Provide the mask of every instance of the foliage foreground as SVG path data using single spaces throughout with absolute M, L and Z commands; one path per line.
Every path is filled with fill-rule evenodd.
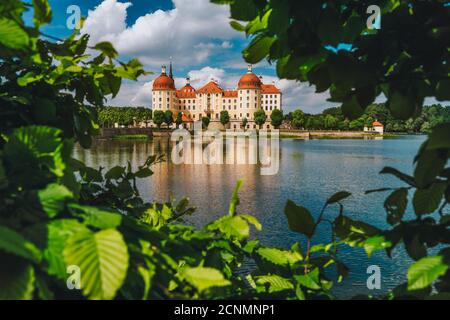
M 385 298 L 403 298 L 448 297 L 450 281 L 449 215 L 443 211 L 450 197 L 448 160 L 450 124 L 437 125 L 418 153 L 413 177 L 386 167 L 382 174 L 393 174 L 406 183 L 405 187 L 392 190 L 385 203 L 390 230 L 380 230 L 363 222 L 346 217 L 342 201 L 351 195 L 346 192 L 339 192 L 330 197 L 316 218 L 305 208 L 290 201 L 286 204 L 285 212 L 290 229 L 308 239 L 306 250 L 296 241 L 290 249 L 262 246 L 257 239 L 249 239 L 251 226 L 261 230 L 261 225 L 253 216 L 237 213 L 239 182 L 233 195 L 227 214 L 199 230 L 181 223 L 184 215 L 194 213 L 186 198 L 174 203 L 145 203 L 139 195 L 135 182 L 152 174 L 151 165 L 163 159 L 152 156 L 134 172 L 132 167 L 91 168 L 72 158 L 72 146 L 77 142 L 87 149 L 98 128 L 96 108 L 103 106 L 105 95 L 116 96 L 123 78 L 134 80 L 145 71 L 136 59 L 125 63 L 117 61 L 117 53 L 109 43 L 102 42 L 89 49 L 97 56 L 86 54 L 88 36 L 72 36 L 62 42 L 52 43 L 39 38 L 39 27 L 51 20 L 51 10 L 46 0 L 34 0 L 34 26 L 25 26 L 21 15 L 29 5 L 17 0 L 7 0 L 0 3 L 0 101 L 1 105 L 0 174 L 0 299 L 190 299 L 271 298 L 294 299 L 333 299 L 332 285 L 345 279 L 348 269 L 339 257 L 339 247 L 344 246 L 363 247 L 369 255 L 376 250 L 386 250 L 388 255 L 396 245 L 404 244 L 409 255 L 416 261 L 408 269 L 408 282 L 388 294 Z M 333 240 L 329 243 L 311 245 L 320 223 L 331 223 Z M 69 277 L 74 267 L 81 271 L 80 290 L 71 290 L 76 284 Z M 249 274 L 241 274 L 240 267 L 250 259 L 257 267 Z M 334 217 L 328 217 L 324 211 L 332 205 L 339 210 Z M 405 213 L 410 193 L 414 211 Z M 326 275 L 329 268 L 336 268 L 336 279 Z M 427 255 L 431 248 L 439 249 L 432 255 Z

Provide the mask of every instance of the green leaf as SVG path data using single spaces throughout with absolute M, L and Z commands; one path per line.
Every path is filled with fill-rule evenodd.
M 28 46 L 29 42 L 29 38 L 27 33 L 14 21 L 9 19 L 4 18 L 0 18 L 0 44 L 12 49 L 24 49 Z
M 399 92 L 394 92 L 390 95 L 386 105 L 389 109 L 394 117 L 398 119 L 406 120 L 412 117 L 417 111 L 418 107 L 414 99 Z
M 36 26 L 38 27 L 43 24 L 46 24 L 50 22 L 52 18 L 52 11 L 50 6 L 48 2 L 48 0 L 33 0 L 34 14 L 34 19 L 33 19 Z
M 106 56 L 110 58 L 115 58 L 118 56 L 118 52 L 116 51 L 111 43 L 106 41 L 104 42 L 100 42 L 95 45 L 94 48 L 100 51 Z
M 35 262 L 40 262 L 42 255 L 40 251 L 33 243 L 28 241 L 20 234 L 15 231 L 4 226 L 0 224 L 0 250 L 7 252 L 26 259 Z
M 304 260 L 300 253 L 296 252 L 291 252 L 291 251 L 274 248 L 266 247 L 261 247 L 256 251 L 259 256 L 275 265 L 283 266 L 292 265 L 299 261 Z
M 400 188 L 391 193 L 385 201 L 384 206 L 388 215 L 387 220 L 389 224 L 393 225 L 401 221 L 406 209 L 407 205 L 407 200 L 408 190 L 405 188 Z
M 139 178 L 143 178 L 151 176 L 153 173 L 153 171 L 151 169 L 147 168 L 143 168 L 141 169 L 135 173 L 135 176 Z
M 395 176 L 401 180 L 412 186 L 415 186 L 415 183 L 414 178 L 401 172 L 394 168 L 390 167 L 384 167 L 380 172 L 380 174 L 390 174 Z
M 270 4 L 274 5 L 268 21 L 268 28 L 271 32 L 279 35 L 283 35 L 289 27 L 290 23 L 289 11 L 290 9 L 290 3 L 287 1 L 277 1 Z
M 408 254 L 412 259 L 417 260 L 418 260 L 426 256 L 427 256 L 427 249 L 424 243 L 421 242 L 418 235 L 414 235 L 411 239 L 404 239 L 405 247 Z
M 238 22 L 236 21 L 230 21 L 230 26 L 234 29 L 240 32 L 246 31 L 245 30 L 245 26 L 244 26 Z
M 196 288 L 201 292 L 213 287 L 220 287 L 227 286 L 231 284 L 228 280 L 224 278 L 223 274 L 218 270 L 213 268 L 205 267 L 195 267 L 193 268 L 186 268 L 183 273 L 186 280 L 188 282 Z
M 246 61 L 250 63 L 254 64 L 260 61 L 268 55 L 270 50 L 271 46 L 275 40 L 275 38 L 266 36 L 259 36 L 254 38 L 248 46 L 243 52 L 243 56 Z
M 54 217 L 63 210 L 67 201 L 68 200 L 73 198 L 73 194 L 65 186 L 53 183 L 55 184 L 49 184 L 45 189 L 38 191 L 38 197 L 40 201 L 42 207 L 49 217 Z
M 253 0 L 240 0 L 238 1 L 233 1 L 230 5 L 231 17 L 236 20 L 246 21 L 250 21 L 254 19 L 257 15 L 258 13 L 258 9 L 255 4 Z
M 218 230 L 229 237 L 235 237 L 240 240 L 242 240 L 249 237 L 250 233 L 250 228 L 248 223 L 245 219 L 240 216 L 225 216 L 213 222 L 212 224 L 208 225 L 208 229 L 213 230 Z
M 349 117 L 349 119 L 356 119 L 361 116 L 364 112 L 364 110 L 361 106 L 357 99 L 356 95 L 352 95 L 349 99 L 346 99 L 343 103 L 341 107 L 343 112 L 345 116 Z
M 34 270 L 31 264 L 24 260 L 14 256 L 0 252 L 0 300 L 31 300 L 33 296 L 35 277 Z
M 258 33 L 267 28 L 268 19 L 270 16 L 272 10 L 268 10 L 262 17 L 258 16 L 256 18 L 249 22 L 245 28 L 247 36 Z
M 260 286 L 267 287 L 269 293 L 273 293 L 280 292 L 286 290 L 290 290 L 294 289 L 294 287 L 292 283 L 287 279 L 277 275 L 264 275 L 262 276 L 257 276 L 255 277 L 255 281 L 256 285 Z
M 238 181 L 232 195 L 232 199 L 231 199 L 229 207 L 229 212 L 228 210 L 229 215 L 234 216 L 236 213 L 236 208 L 239 203 L 239 199 L 238 195 L 239 191 L 242 186 L 243 182 L 242 180 L 238 180 Z
M 114 229 L 108 229 L 93 233 L 84 233 L 80 235 L 74 235 L 68 239 L 64 251 L 64 259 L 67 265 L 75 265 L 79 267 L 81 271 L 81 284 L 84 295 L 91 299 L 113 299 L 117 291 L 122 285 L 126 275 L 129 263 L 129 259 L 128 250 L 121 233 Z
M 50 275 L 52 275 L 64 281 L 67 277 L 66 266 L 64 260 L 63 252 L 67 240 L 72 236 L 90 233 L 90 230 L 84 225 L 74 219 L 59 219 L 46 223 L 36 224 L 24 230 L 25 236 L 36 244 L 43 251 L 43 269 Z
M 117 212 L 108 211 L 97 207 L 75 204 L 68 205 L 71 210 L 80 211 L 80 213 L 74 216 L 80 216 L 84 219 L 84 223 L 97 228 L 104 229 L 116 228 L 120 226 L 122 221 L 122 215 Z
M 429 136 L 428 141 L 426 148 L 429 150 L 442 149 L 450 149 L 450 123 L 444 123 L 439 125 L 434 128 L 433 129 Z
M 407 273 L 408 279 L 408 290 L 417 290 L 422 289 L 430 285 L 439 277 L 445 274 L 449 266 L 442 261 L 442 256 L 430 256 L 421 259 L 410 266 Z
M 320 290 L 321 288 L 319 281 L 319 270 L 320 269 L 316 268 L 312 271 L 304 275 L 294 276 L 295 280 L 301 285 L 307 288 L 314 290 Z
M 431 150 L 427 149 L 427 144 L 426 142 L 424 148 L 421 148 L 416 158 L 417 163 L 414 172 L 414 178 L 418 187 L 423 188 L 435 181 L 437 175 L 441 173 L 448 160 L 446 155 L 442 154 L 441 150 Z
M 339 20 L 338 12 L 334 8 L 329 6 L 324 11 L 323 15 L 319 21 L 320 21 L 318 26 L 317 33 L 321 40 L 323 45 L 335 45 L 339 43 L 341 30 L 342 30 L 342 26 Z
M 305 208 L 297 205 L 289 199 L 286 204 L 284 212 L 287 217 L 288 221 L 289 227 L 292 231 L 300 233 L 305 235 L 311 238 L 314 232 L 315 225 L 314 220 L 309 211 Z
M 450 79 L 443 79 L 439 81 L 436 87 L 436 99 L 439 101 L 443 101 L 450 100 Z
M 413 199 L 413 204 L 416 215 L 420 215 L 429 213 L 433 213 L 437 209 L 443 198 L 446 187 L 446 183 L 435 183 L 426 189 L 417 189 L 414 194 Z
M 249 223 L 253 225 L 256 229 L 256 230 L 261 231 L 262 227 L 261 223 L 260 223 L 256 217 L 250 215 L 242 214 L 241 213 L 240 217 L 244 219 Z
M 31 72 L 28 72 L 22 76 L 18 78 L 17 77 L 17 81 L 18 85 L 23 87 L 28 85 L 29 84 L 39 80 L 43 78 L 43 75 L 41 74 L 36 75 L 35 73 L 30 71 Z
M 105 174 L 105 177 L 106 179 L 115 180 L 119 179 L 124 173 L 125 171 L 125 167 L 120 166 L 116 166 L 112 168 Z
M 340 201 L 350 196 L 352 194 L 350 193 L 345 191 L 341 191 L 336 193 L 329 198 L 326 203 L 328 204 L 332 204 Z
M 27 127 L 21 127 L 15 130 L 10 137 L 4 148 L 5 158 L 16 173 L 15 180 L 16 183 L 28 185 L 34 182 L 41 184 L 43 179 L 47 179 L 45 167 L 57 176 L 62 177 L 67 164 L 63 160 L 63 149 L 64 145 L 58 129 L 44 126 L 29 126 Z M 29 175 L 30 170 L 35 171 L 33 176 Z

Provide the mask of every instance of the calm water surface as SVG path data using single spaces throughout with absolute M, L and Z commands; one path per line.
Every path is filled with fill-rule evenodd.
M 263 230 L 257 235 L 265 245 L 288 247 L 299 240 L 299 235 L 289 231 L 283 209 L 288 198 L 308 208 L 316 217 L 327 198 L 336 191 L 345 190 L 351 192 L 352 196 L 344 201 L 346 214 L 353 218 L 363 220 L 381 228 L 386 228 L 386 216 L 383 206 L 383 200 L 387 194 L 379 193 L 364 195 L 365 190 L 387 187 L 402 186 L 401 182 L 390 176 L 377 174 L 385 166 L 392 166 L 410 174 L 413 169 L 412 160 L 425 136 L 403 136 L 398 138 L 379 140 L 280 140 L 280 169 L 277 175 L 261 177 L 258 165 L 176 165 L 166 162 L 155 165 L 153 176 L 139 181 L 139 189 L 146 200 L 166 201 L 172 197 L 179 199 L 188 195 L 192 204 L 198 208 L 195 214 L 185 219 L 191 224 L 200 227 L 206 223 L 225 214 L 227 210 L 230 197 L 238 179 L 244 179 L 244 184 L 240 193 L 241 202 L 239 212 L 255 215 L 263 225 Z M 380 266 L 382 275 L 382 289 L 369 292 L 373 294 L 380 294 L 393 287 L 405 279 L 406 265 L 410 262 L 403 250 L 394 250 L 392 259 L 388 258 L 384 252 L 375 253 L 369 260 L 362 249 L 345 249 L 340 251 L 340 256 L 350 269 L 349 277 L 344 283 L 336 286 L 334 290 L 338 296 L 345 298 L 360 293 L 369 293 L 366 287 L 367 267 L 374 264 Z M 170 154 L 171 146 L 170 141 L 163 139 L 155 139 L 151 141 L 97 141 L 90 150 L 75 147 L 75 157 L 94 167 L 102 166 L 108 168 L 118 165 L 123 165 L 130 161 L 135 166 L 143 163 L 148 155 L 155 153 Z M 324 224 L 314 242 L 329 241 L 330 235 L 328 228 Z M 332 218 L 336 215 L 336 208 L 332 208 L 325 214 Z

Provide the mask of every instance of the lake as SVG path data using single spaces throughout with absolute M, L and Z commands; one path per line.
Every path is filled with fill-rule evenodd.
M 304 140 L 284 139 L 280 140 L 280 169 L 277 175 L 266 176 L 260 175 L 259 165 L 240 164 L 208 165 L 197 165 L 189 164 L 175 165 L 168 161 L 154 165 L 154 175 L 148 178 L 139 180 L 138 186 L 145 200 L 165 201 L 173 197 L 180 199 L 185 196 L 189 197 L 191 204 L 197 207 L 196 213 L 185 220 L 189 223 L 199 227 L 227 213 L 228 204 L 237 180 L 242 179 L 244 183 L 239 196 L 241 201 L 237 210 L 241 213 L 248 213 L 257 217 L 263 225 L 263 230 L 257 235 L 263 244 L 288 248 L 302 237 L 289 230 L 283 209 L 288 198 L 308 208 L 316 218 L 327 197 L 342 189 L 351 192 L 352 196 L 344 201 L 346 214 L 352 218 L 362 220 L 381 228 L 387 227 L 383 202 L 387 193 L 372 193 L 365 196 L 364 191 L 383 187 L 403 186 L 400 181 L 389 175 L 379 175 L 379 171 L 385 166 L 391 166 L 411 175 L 413 168 L 413 159 L 421 143 L 425 140 L 425 136 L 408 136 L 377 140 L 336 139 L 332 140 Z M 405 280 L 406 266 L 411 262 L 403 250 L 394 250 L 392 260 L 383 252 L 377 252 L 369 260 L 362 249 L 345 248 L 338 254 L 350 269 L 349 276 L 343 284 L 336 285 L 334 292 L 341 298 L 347 298 L 359 293 L 381 294 Z M 157 138 L 147 141 L 96 141 L 89 151 L 76 146 L 74 153 L 75 157 L 94 167 L 102 166 L 108 168 L 118 165 L 123 165 L 130 161 L 134 167 L 144 162 L 147 156 L 156 153 L 170 154 L 171 144 L 166 138 Z M 367 275 L 366 270 L 369 265 L 378 265 L 381 269 L 382 281 L 380 290 L 368 290 L 366 286 Z M 327 226 L 323 225 L 313 243 L 329 241 L 330 235 Z M 332 208 L 325 213 L 329 217 L 336 216 L 337 208 Z M 246 269 L 251 270 L 252 265 L 247 265 Z

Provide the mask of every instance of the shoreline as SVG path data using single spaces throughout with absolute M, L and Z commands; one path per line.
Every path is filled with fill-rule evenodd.
M 292 139 L 305 140 L 328 139 L 332 140 L 337 139 L 368 139 L 393 138 L 405 135 L 424 135 L 421 133 L 393 132 L 388 132 L 383 134 L 371 133 L 360 131 L 317 130 L 292 130 L 280 129 L 279 134 L 280 139 Z M 143 128 L 101 128 L 99 134 L 94 138 L 97 140 L 114 140 L 118 141 L 137 140 L 143 141 L 158 137 L 169 137 L 172 130 L 165 129 Z M 268 132 L 268 136 L 270 136 L 270 129 Z

